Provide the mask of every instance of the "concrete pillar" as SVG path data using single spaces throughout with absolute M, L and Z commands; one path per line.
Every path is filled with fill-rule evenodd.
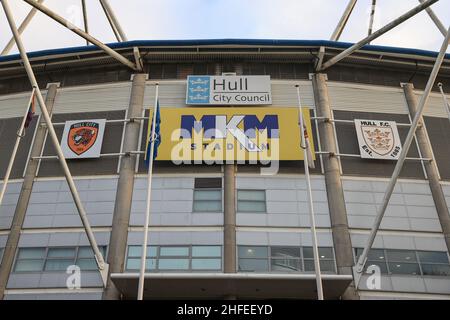
M 236 186 L 236 166 L 233 164 L 226 164 L 224 167 L 224 273 L 236 273 Z
M 103 299 L 108 300 L 120 299 L 120 293 L 111 280 L 110 273 L 122 273 L 124 269 L 126 254 L 129 224 L 135 175 L 135 169 L 136 155 L 123 156 L 121 163 L 114 210 L 112 228 L 109 245 L 107 261 L 109 265 L 109 274 L 106 288 L 103 295 Z M 130 102 L 128 110 L 128 118 L 141 117 L 143 108 L 145 88 L 147 76 L 146 74 L 135 74 L 133 77 Z M 124 152 L 135 151 L 138 149 L 138 144 L 140 129 L 140 121 L 132 121 L 126 124 L 124 140 Z
M 19 197 L 12 222 L 10 231 L 4 251 L 0 269 L 0 299 L 4 299 L 4 291 L 5 291 L 16 253 L 26 213 L 38 167 L 39 160 L 31 160 L 31 157 L 39 157 L 44 144 L 47 128 L 45 125 L 45 121 L 42 117 L 37 127 L 34 142 L 32 146 L 30 159 L 26 170 Z M 57 91 L 59 84 L 53 83 L 48 85 L 48 89 L 45 103 L 50 116 L 52 112 Z
M 428 161 L 424 162 L 425 169 L 427 174 L 430 187 L 440 223 L 444 236 L 447 248 L 450 253 L 450 219 L 449 210 L 447 206 L 445 197 L 439 180 L 439 176 L 435 161 L 434 160 L 432 149 L 426 128 L 423 126 L 419 126 L 416 131 L 416 135 L 422 157 L 433 159 L 433 161 Z M 413 119 L 417 111 L 417 104 L 418 106 L 417 98 L 414 92 L 414 84 L 406 83 L 402 85 L 406 101 L 411 116 Z M 423 119 L 421 119 L 421 123 L 423 124 Z
M 328 202 L 334 246 L 338 274 L 352 274 L 352 266 L 354 265 L 353 252 L 349 230 L 345 202 L 344 193 L 341 181 L 339 162 L 336 156 L 323 156 L 323 161 L 325 178 Z M 326 74 L 313 74 L 312 79 L 317 116 L 320 117 L 332 118 L 331 109 L 326 81 Z M 320 121 L 318 127 L 321 140 L 321 146 L 323 151 L 337 152 L 335 141 L 335 136 L 332 123 L 328 122 Z M 350 288 L 350 293 L 343 298 L 350 299 L 357 298 L 355 290 Z

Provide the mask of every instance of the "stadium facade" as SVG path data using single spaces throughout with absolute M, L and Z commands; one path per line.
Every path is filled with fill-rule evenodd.
M 300 86 L 303 107 L 310 109 L 311 135 L 316 153 L 312 185 L 325 299 L 450 299 L 450 122 L 436 84 L 425 109 L 423 124 L 419 128 L 366 265 L 377 265 L 381 271 L 381 285 L 373 287 L 365 274 L 355 289 L 352 268 L 365 243 L 396 161 L 361 158 L 354 119 L 396 121 L 401 140 L 405 138 L 437 53 L 418 50 L 368 45 L 321 73 L 314 72 L 320 48 L 325 47 L 325 60 L 349 47 L 347 43 L 319 41 L 233 40 L 204 40 L 200 41 L 138 41 L 110 44 L 119 53 L 133 60 L 133 48 L 140 48 L 145 72 L 135 73 L 93 46 L 34 52 L 29 55 L 58 136 L 62 138 L 65 121 L 73 120 L 106 119 L 100 158 L 67 160 L 95 235 L 110 267 L 106 290 L 95 264 L 84 229 L 39 112 L 39 108 L 20 145 L 6 194 L 0 209 L 0 254 L 3 258 L 0 276 L 0 295 L 5 299 L 136 299 L 146 200 L 147 172 L 143 157 L 131 151 L 145 151 L 149 112 L 155 101 L 155 83 L 159 83 L 159 101 L 162 114 L 161 129 L 170 124 L 164 110 L 207 112 L 214 106 L 228 115 L 271 108 L 272 114 L 297 107 L 296 85 Z M 308 205 L 303 160 L 281 156 L 277 173 L 261 174 L 266 166 L 251 163 L 175 164 L 169 159 L 155 161 L 145 293 L 144 298 L 265 299 L 271 298 L 316 299 L 316 290 Z M 187 76 L 223 75 L 270 76 L 271 102 L 259 105 L 186 105 Z M 19 55 L 0 57 L 0 179 L 3 179 L 16 136 L 32 91 Z M 67 288 L 69 265 L 81 267 L 80 288 Z M 450 89 L 450 58 L 447 54 L 437 81 Z M 283 132 L 298 133 L 298 126 L 280 127 L 280 143 L 291 138 Z M 8 255 L 4 254 L 7 242 L 9 246 Z

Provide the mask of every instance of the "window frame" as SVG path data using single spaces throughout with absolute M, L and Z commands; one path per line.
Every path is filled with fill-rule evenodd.
M 267 214 L 267 190 L 265 189 L 250 189 L 244 188 L 246 189 L 236 189 L 236 204 L 235 202 L 236 208 L 236 213 L 243 214 Z M 242 192 L 240 191 L 249 192 L 254 192 L 256 191 L 263 192 L 264 196 L 264 200 L 241 200 L 241 201 L 257 203 L 264 203 L 264 211 L 243 211 L 239 209 L 239 192 Z
M 200 213 L 198 214 L 207 213 L 222 213 L 224 212 L 224 208 L 223 201 L 224 196 L 223 192 L 223 188 L 194 188 L 193 190 L 192 205 L 192 213 Z M 209 210 L 196 210 L 195 205 L 196 202 L 207 203 L 219 202 L 219 200 L 195 200 L 195 195 L 196 191 L 220 191 L 221 198 L 220 201 L 220 210 L 215 211 Z

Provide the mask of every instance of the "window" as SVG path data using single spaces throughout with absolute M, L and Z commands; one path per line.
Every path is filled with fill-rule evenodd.
M 93 251 L 90 247 L 52 247 L 50 248 L 20 248 L 17 257 L 15 264 L 14 272 L 39 272 L 46 271 L 50 272 L 57 271 L 66 271 L 68 266 L 73 265 L 78 265 L 83 271 L 98 270 Z M 99 247 L 104 256 L 106 252 L 106 247 Z
M 146 271 L 158 271 L 162 272 L 169 271 L 201 271 L 222 270 L 222 251 L 221 246 L 151 246 L 147 251 L 147 258 Z M 141 246 L 129 246 L 126 267 L 127 270 L 132 270 L 136 271 L 140 269 Z
M 266 199 L 265 190 L 237 190 L 237 211 L 240 212 L 266 213 Z
M 238 246 L 238 267 L 239 271 L 248 272 L 314 272 L 314 263 L 313 252 L 311 247 L 276 246 L 268 247 L 244 246 Z M 336 273 L 334 253 L 332 248 L 324 248 L 319 248 L 319 252 L 321 268 L 324 273 Z
M 380 267 L 382 274 L 420 275 L 443 276 L 450 276 L 450 266 L 448 256 L 446 252 L 423 251 L 384 249 L 371 249 L 369 252 L 366 268 L 371 265 L 377 265 Z M 363 250 L 358 248 L 356 251 L 356 261 L 362 253 Z
M 193 207 L 193 212 L 222 212 L 222 178 L 196 178 L 195 183 Z

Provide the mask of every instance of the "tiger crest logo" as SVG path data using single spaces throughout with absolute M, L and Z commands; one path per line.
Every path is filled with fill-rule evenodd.
M 95 122 L 80 122 L 78 123 L 72 124 L 69 130 L 68 139 L 67 143 L 71 151 L 72 151 L 78 155 L 82 154 L 89 150 L 95 143 L 97 139 L 99 131 L 99 124 Z

